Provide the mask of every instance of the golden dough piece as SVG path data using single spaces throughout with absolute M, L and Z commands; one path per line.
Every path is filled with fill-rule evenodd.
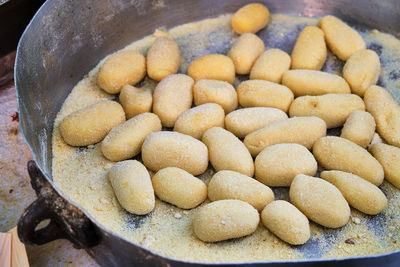
M 324 32 L 316 26 L 306 26 L 301 32 L 297 39 L 291 55 L 291 69 L 298 69 L 319 70 L 322 68 L 326 60 L 327 54 L 327 49 L 326 44 L 324 38 Z
M 233 111 L 225 116 L 225 123 L 226 129 L 234 134 L 240 138 L 244 138 L 248 134 L 252 132 L 262 128 L 273 122 L 278 120 L 287 119 L 288 117 L 286 113 L 279 109 L 266 107 L 254 107 L 252 108 L 244 108 Z
M 378 143 L 371 146 L 369 150 L 373 156 L 377 159 L 382 166 L 385 174 L 385 179 L 397 188 L 400 189 L 400 148 L 382 143 Z
M 263 80 L 249 80 L 242 82 L 238 85 L 237 90 L 239 104 L 243 107 L 269 107 L 281 109 L 282 111 L 287 112 L 294 98 L 293 94 L 290 89 L 285 86 L 267 81 Z
M 289 111 L 290 117 L 301 116 L 315 116 L 323 119 L 326 123 L 328 128 L 335 128 L 343 125 L 350 114 L 356 110 L 365 110 L 365 105 L 363 100 L 359 96 L 351 94 L 325 94 L 327 95 L 313 96 L 302 96 L 295 99 L 292 103 Z
M 349 204 L 354 208 L 364 213 L 371 215 L 375 215 L 379 213 L 384 210 L 387 205 L 387 200 L 385 195 L 378 187 L 356 175 L 350 173 L 339 171 L 323 171 L 320 177 L 329 182 L 338 188 L 341 192 Z
M 127 160 L 116 163 L 108 172 L 108 176 L 115 194 L 119 202 L 124 209 L 131 213 L 139 215 L 144 215 L 149 213 L 155 208 L 155 198 L 150 176 L 146 168 L 139 162 L 135 160 Z
M 330 228 L 338 228 L 346 225 L 350 217 L 350 208 L 346 200 L 338 189 L 330 183 L 322 179 L 301 174 L 299 174 L 294 179 L 289 190 L 290 201 L 311 220 L 323 226 Z
M 190 109 L 181 114 L 175 122 L 174 131 L 189 135 L 197 139 L 201 139 L 205 131 L 213 127 L 224 127 L 224 123 L 225 115 L 223 108 L 219 105 L 214 103 L 206 103 Z
M 153 112 L 158 115 L 161 121 L 163 126 L 168 127 L 173 127 L 176 121 L 180 115 L 191 107 L 193 98 L 193 89 L 192 89 L 194 82 L 192 78 L 186 75 L 182 74 L 173 74 L 168 76 L 158 83 L 154 91 L 153 98 Z
M 264 209 L 261 214 L 261 219 L 264 226 L 273 233 L 281 239 L 286 242 L 292 245 L 301 245 L 305 243 L 309 240 L 310 236 L 310 229 L 309 222 L 306 216 L 293 205 L 287 201 L 281 200 L 277 200 L 268 204 Z
M 203 79 L 219 80 L 228 82 L 232 85 L 235 79 L 235 67 L 233 61 L 227 56 L 220 54 L 210 54 L 208 55 L 201 56 L 193 60 L 190 64 L 188 68 L 187 74 L 191 77 L 196 81 Z
M 355 143 L 364 148 L 366 148 L 371 142 L 375 133 L 375 129 L 376 125 L 374 119 L 370 113 L 361 110 L 357 110 L 350 114 L 345 123 L 342 129 L 340 137 L 347 139 Z
M 316 174 L 318 165 L 317 162 L 311 152 L 304 146 L 297 144 L 282 143 L 269 146 L 260 152 L 255 160 L 255 176 L 257 180 L 266 185 L 271 186 L 289 186 L 296 175 L 300 174 L 304 174 L 312 176 Z
M 169 75 L 177 73 L 180 65 L 181 55 L 179 47 L 176 42 L 172 39 L 167 37 L 158 37 L 154 42 L 148 51 L 147 56 L 147 72 L 149 77 L 154 80 L 159 81 Z
M 281 83 L 283 73 L 289 69 L 291 64 L 291 59 L 289 55 L 285 52 L 279 49 L 269 49 L 261 54 L 257 59 L 254 64 L 251 70 L 250 75 L 250 80 L 265 80 L 276 83 Z
M 267 186 L 261 183 L 250 177 L 234 171 L 223 170 L 218 172 L 213 176 L 208 185 L 208 196 L 211 201 L 214 201 L 226 199 L 235 199 L 244 201 L 250 204 L 256 209 L 260 211 L 269 203 L 274 200 L 274 194 L 272 190 Z
M 342 60 L 345 61 L 350 57 L 356 52 L 366 48 L 366 44 L 360 34 L 349 26 L 339 19 L 331 15 L 323 17 L 319 22 L 318 25 L 323 31 L 325 35 L 325 39 L 328 46 L 331 51 L 338 57 Z
M 193 222 L 193 230 L 196 236 L 201 240 L 205 242 L 214 242 L 251 235 L 257 229 L 260 219 L 257 210 L 247 203 L 240 200 L 220 200 L 208 204 L 199 208 L 195 215 Z
M 161 131 L 161 122 L 157 115 L 150 113 L 143 113 L 134 117 L 112 129 L 104 139 L 101 144 L 101 151 L 106 158 L 112 161 L 119 161 L 131 158 L 139 154 L 143 143 L 146 137 L 152 132 Z
M 147 112 L 151 112 L 152 104 L 153 100 L 152 99 L 152 92 L 150 88 L 137 88 L 130 85 L 125 85 L 122 89 L 119 96 L 119 100 L 121 104 L 124 109 L 127 120 L 139 114 Z
M 204 132 L 202 139 L 203 143 L 207 146 L 209 153 L 210 162 L 216 171 L 225 170 L 230 170 L 238 172 L 246 175 L 252 177 L 254 173 L 254 163 L 252 158 L 249 152 L 244 144 L 234 135 L 230 132 L 220 127 L 214 127 Z
M 235 32 L 239 34 L 248 33 L 255 33 L 260 30 L 267 26 L 269 18 L 269 12 L 268 8 L 264 5 L 259 3 L 252 3 L 244 6 L 239 9 L 235 13 L 232 18 L 232 27 Z
M 178 207 L 184 209 L 191 209 L 202 203 L 207 197 L 207 187 L 205 183 L 184 170 L 174 167 L 168 167 L 158 171 L 152 178 L 152 182 L 156 196 L 162 200 L 177 206 Z
M 231 48 L 227 55 L 231 58 L 235 66 L 235 70 L 237 74 L 249 74 L 252 67 L 254 63 L 259 56 L 265 50 L 264 43 L 258 36 L 252 33 L 246 33 L 242 35 L 233 43 Z
M 390 93 L 383 88 L 378 86 L 373 85 L 367 90 L 364 96 L 364 102 L 365 102 L 367 111 L 371 113 L 374 118 L 376 123 L 376 127 L 377 131 L 380 135 L 388 144 L 400 147 L 400 107 L 398 103 L 394 100 Z
M 313 147 L 313 153 L 319 164 L 327 170 L 338 170 L 352 173 L 378 186 L 382 183 L 384 176 L 383 168 L 376 159 L 363 148 L 348 140 L 340 137 L 332 136 L 326 136 L 328 137 L 323 137 L 316 141 Z
M 296 143 L 304 146 L 309 150 L 319 138 L 326 135 L 326 123 L 321 119 L 317 117 L 293 117 L 295 118 L 286 119 L 273 122 L 269 124 L 265 127 L 249 134 L 245 137 L 244 142 L 247 148 L 254 157 L 258 155 L 263 149 L 274 144 L 287 143 Z
M 112 94 L 116 94 L 120 92 L 123 86 L 129 84 L 134 85 L 143 79 L 146 74 L 146 61 L 144 56 L 137 51 L 127 50 L 123 50 L 109 56 L 104 62 L 101 66 L 98 73 L 97 82 L 100 88 L 101 88 L 108 93 Z
M 125 114 L 121 105 L 116 102 L 108 100 L 102 100 L 87 107 L 74 112 L 64 118 L 61 122 L 59 126 L 60 133 L 66 143 L 72 146 L 86 146 L 100 142 L 111 130 L 111 129 L 124 122 L 125 122 Z
M 208 166 L 208 150 L 205 144 L 198 140 L 188 135 L 175 132 L 165 131 L 161 131 L 159 132 L 155 132 L 147 136 L 142 146 L 142 159 L 145 166 L 152 171 L 156 171 L 168 167 L 176 167 L 184 170 L 194 175 L 198 175 L 204 173 Z
M 226 114 L 236 109 L 238 105 L 238 100 L 236 91 L 232 85 L 227 82 L 215 80 L 202 79 L 196 82 L 193 88 L 194 102 L 196 106 L 207 103 L 215 103 L 220 105 L 224 110 Z
M 320 95 L 336 93 L 337 94 L 350 94 L 350 88 L 346 81 L 341 77 L 337 75 L 324 72 L 320 71 L 310 70 L 289 70 L 284 73 L 282 79 L 282 84 L 288 87 L 294 93 L 295 97 L 307 95 Z
M 360 96 L 364 96 L 365 92 L 370 86 L 375 84 L 378 80 L 380 72 L 380 60 L 378 55 L 372 50 L 362 50 L 358 51 L 351 56 L 346 62 L 343 68 L 343 76 L 351 87 L 351 92 Z

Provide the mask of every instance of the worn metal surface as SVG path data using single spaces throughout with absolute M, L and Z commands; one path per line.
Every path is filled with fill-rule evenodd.
M 247 1 L 240 0 L 234 1 L 180 1 L 176 0 L 136 1 L 111 0 L 107 1 L 69 1 L 49 0 L 36 16 L 21 40 L 17 54 L 16 77 L 19 99 L 19 109 L 21 113 L 21 125 L 38 164 L 51 183 L 51 138 L 53 121 L 64 100 L 74 85 L 104 56 L 127 45 L 131 41 L 149 34 L 158 26 L 172 27 L 180 24 L 235 11 Z M 400 6 L 396 0 L 384 1 L 369 0 L 361 1 L 342 0 L 338 1 L 316 1 L 312 0 L 296 1 L 272 1 L 265 1 L 272 12 L 304 15 L 309 16 L 333 14 L 362 27 L 377 28 L 400 37 L 400 21 L 398 17 Z M 98 225 L 98 234 L 102 243 L 88 251 L 101 265 L 125 265 L 135 263 L 150 266 L 173 264 L 184 266 L 185 262 L 179 262 L 156 255 L 117 236 Z M 363 265 L 367 263 L 374 264 L 394 264 L 400 257 L 399 253 L 393 253 L 384 257 L 368 257 L 347 259 L 338 263 L 343 264 Z M 293 262 L 276 262 L 270 264 L 291 265 L 296 263 L 306 266 L 312 266 L 316 261 L 297 261 Z M 325 260 L 325 265 L 331 265 L 339 262 Z
M 26 166 L 27 162 L 32 159 L 32 154 L 27 145 L 19 129 L 19 125 L 17 113 L 17 104 L 15 90 L 12 81 L 6 85 L 0 86 L 0 232 L 5 232 L 14 227 L 24 210 L 36 197 L 34 190 L 30 187 L 30 181 Z M 87 254 L 84 250 L 80 250 L 74 249 L 69 241 L 63 240 L 58 240 L 42 246 L 26 246 L 29 259 L 31 266 L 45 266 L 66 265 L 73 262 L 78 266 L 96 266 L 96 264 Z

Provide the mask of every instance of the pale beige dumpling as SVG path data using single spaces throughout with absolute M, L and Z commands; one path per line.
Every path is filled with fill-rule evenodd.
M 100 142 L 111 130 L 111 129 L 124 122 L 125 122 L 125 114 L 121 105 L 116 102 L 108 100 L 103 100 L 76 111 L 65 117 L 61 122 L 59 126 L 60 133 L 63 139 L 68 145 L 75 146 L 88 146 Z
M 244 6 L 237 10 L 233 16 L 231 24 L 234 31 L 239 34 L 248 33 L 255 33 L 260 30 L 264 28 L 268 24 L 269 18 L 269 12 L 268 8 L 264 5 L 259 3 L 252 3 Z
M 249 134 L 245 137 L 244 142 L 247 148 L 254 157 L 258 155 L 263 149 L 274 144 L 287 143 L 296 143 L 304 146 L 308 149 L 311 149 L 314 143 L 321 137 L 326 136 L 326 123 L 321 119 L 317 117 L 293 117 L 295 118 L 285 119 L 273 122 L 262 128 Z
M 324 94 L 326 95 L 314 96 L 302 96 L 295 99 L 292 103 L 289 110 L 290 117 L 301 116 L 315 116 L 323 119 L 326 123 L 328 128 L 335 128 L 343 125 L 348 117 L 353 111 L 358 110 L 365 111 L 365 106 L 364 101 L 359 96 L 352 94 Z
M 190 64 L 188 68 L 187 74 L 191 77 L 196 81 L 203 79 L 219 80 L 228 82 L 232 85 L 235 79 L 235 67 L 233 61 L 227 56 L 220 54 L 210 54 L 208 55 L 201 56 L 193 60 Z
M 260 220 L 258 212 L 256 209 L 246 202 L 239 200 L 220 200 L 208 204 L 199 208 L 196 212 L 193 222 L 193 230 L 196 236 L 201 240 L 205 242 L 214 242 L 251 235 L 257 228 Z
M 338 189 L 330 183 L 322 179 L 301 174 L 299 174 L 294 179 L 290 187 L 289 195 L 290 197 L 290 201 L 303 213 L 311 220 L 323 226 L 330 228 L 338 228 L 346 225 L 350 217 L 350 208 L 346 200 Z
M 376 126 L 377 131 L 380 135 L 388 144 L 400 147 L 400 108 L 399 104 L 395 101 L 390 93 L 383 88 L 378 86 L 372 85 L 366 92 L 364 96 L 364 102 L 365 102 L 367 111 L 371 113 L 375 120 Z
M 243 107 L 271 107 L 280 109 L 285 112 L 287 112 L 294 98 L 293 94 L 290 89 L 285 86 L 275 83 L 263 80 L 249 80 L 242 82 L 238 85 L 237 90 L 239 104 Z
M 152 182 L 155 193 L 158 198 L 162 200 L 177 206 L 178 207 L 184 209 L 191 209 L 202 203 L 207 197 L 207 187 L 205 183 L 184 170 L 174 167 L 168 167 L 158 171 L 152 178 Z
M 310 229 L 309 222 L 306 216 L 293 205 L 286 201 L 281 200 L 277 200 L 268 204 L 263 210 L 261 214 L 261 219 L 263 224 L 266 228 L 277 236 L 284 241 L 292 245 L 301 245 L 305 243 L 309 240 L 310 236 Z
M 279 109 L 274 108 L 262 107 L 255 107 L 251 108 L 244 108 L 233 111 L 225 116 L 225 123 L 226 129 L 234 134 L 240 138 L 244 138 L 248 134 L 252 132 L 262 128 L 273 122 L 278 120 L 287 119 L 288 117 L 286 113 Z
M 379 77 L 380 71 L 380 61 L 378 56 L 375 51 L 371 50 L 366 50 L 365 49 L 357 52 L 352 55 L 346 62 L 343 68 L 343 76 L 349 84 L 351 88 L 352 93 L 362 96 L 364 96 L 366 90 L 372 85 L 376 84 Z
M 154 80 L 159 81 L 169 75 L 177 73 L 180 65 L 181 55 L 179 47 L 176 42 L 172 39 L 168 37 L 161 36 L 156 39 L 150 48 L 147 53 L 147 72 L 149 77 Z
M 138 215 L 144 215 L 149 213 L 155 208 L 155 198 L 150 176 L 146 168 L 139 162 L 135 160 L 127 160 L 116 163 L 108 172 L 108 177 L 118 201 L 123 208 L 129 212 Z
M 364 148 L 366 148 L 371 142 L 375 133 L 375 129 L 376 125 L 374 119 L 370 113 L 361 110 L 357 110 L 350 114 L 345 123 L 342 129 L 340 137 L 347 139 L 355 143 Z
M 144 56 L 140 53 L 136 51 L 128 50 L 123 50 L 109 56 L 100 67 L 97 78 L 97 82 L 98 86 L 108 93 L 112 94 L 116 94 L 120 92 L 123 86 L 128 84 L 132 85 L 136 84 L 143 79 L 146 74 L 146 61 Z
M 223 170 L 218 172 L 213 176 L 208 185 L 208 198 L 212 201 L 227 199 L 235 199 L 244 201 L 250 204 L 256 209 L 260 211 L 269 203 L 274 200 L 274 194 L 272 190 L 267 186 L 261 183 L 250 177 L 234 171 Z
M 193 98 L 193 89 L 192 89 L 194 82 L 192 78 L 186 75 L 182 74 L 174 74 L 168 76 L 159 82 L 156 87 L 154 91 L 153 98 L 153 112 L 158 115 L 161 121 L 163 126 L 168 127 L 173 127 L 176 121 L 180 115 L 191 107 Z
M 161 122 L 157 115 L 150 113 L 143 113 L 134 117 L 112 129 L 104 139 L 101 144 L 101 151 L 106 158 L 112 161 L 119 161 L 131 158 L 139 154 L 143 143 L 146 137 L 153 132 L 161 131 Z
M 298 69 L 319 70 L 322 68 L 326 60 L 327 54 L 327 49 L 326 44 L 324 38 L 324 32 L 316 26 L 306 26 L 300 33 L 297 39 L 291 55 L 291 69 Z
M 326 16 L 319 20 L 318 26 L 322 29 L 325 35 L 325 39 L 328 46 L 331 51 L 339 58 L 344 61 L 345 61 L 355 53 L 358 51 L 366 48 L 366 44 L 360 34 L 342 21 L 336 17 L 330 15 Z
M 385 195 L 378 187 L 356 175 L 350 173 L 339 171 L 323 171 L 320 177 L 329 182 L 335 186 L 340 190 L 344 197 L 351 206 L 356 209 L 364 213 L 371 215 L 375 215 L 379 213 L 384 210 L 387 205 L 387 200 Z
M 378 186 L 382 183 L 384 176 L 383 168 L 376 159 L 363 148 L 348 140 L 340 137 L 332 136 L 327 136 L 316 141 L 313 147 L 313 153 L 319 164 L 327 170 L 338 170 L 355 174 L 372 183 Z
M 385 179 L 397 188 L 400 189 L 400 148 L 382 143 L 378 143 L 371 146 L 370 151 L 373 156 L 377 159 L 382 166 L 385 174 Z
M 180 168 L 194 175 L 198 175 L 204 173 L 208 166 L 208 151 L 207 146 L 200 141 L 188 135 L 175 132 L 163 131 L 155 132 L 147 136 L 142 146 L 142 159 L 145 166 L 152 171 L 156 171 L 168 167 L 175 167 Z
M 196 106 L 207 103 L 215 103 L 220 105 L 224 110 L 226 114 L 236 109 L 238 105 L 238 100 L 236 91 L 232 85 L 227 82 L 215 80 L 202 79 L 196 82 L 193 88 L 194 103 Z
M 209 153 L 210 162 L 216 171 L 225 170 L 230 170 L 238 172 L 246 175 L 252 177 L 254 173 L 254 163 L 252 157 L 244 144 L 234 135 L 230 132 L 220 127 L 214 127 L 204 132 L 202 139 L 203 143 L 207 146 Z
M 276 144 L 266 148 L 259 153 L 255 160 L 255 176 L 257 180 L 266 185 L 271 186 L 289 186 L 296 175 L 300 174 L 304 174 L 312 176 L 316 174 L 318 166 L 314 157 L 306 147 L 298 144 L 290 144 L 285 143 L 281 144 Z
M 294 93 L 295 97 L 307 95 L 312 95 L 337 94 L 350 94 L 350 88 L 346 81 L 341 77 L 337 75 L 320 71 L 310 70 L 289 70 L 284 73 L 282 79 L 282 84 L 288 87 Z
M 175 123 L 174 131 L 189 135 L 197 139 L 201 139 L 202 136 L 205 131 L 213 127 L 224 127 L 224 123 L 225 115 L 223 108 L 219 105 L 214 103 L 206 103 L 190 109 L 186 111 L 180 115 Z
M 125 85 L 122 89 L 119 96 L 119 100 L 125 112 L 127 120 L 139 114 L 147 112 L 151 112 L 152 104 L 152 92 L 150 88 L 137 88 L 130 85 Z
M 263 40 L 262 40 L 256 35 L 252 33 L 246 33 L 242 35 L 233 43 L 231 48 L 227 55 L 231 58 L 235 66 L 235 70 L 237 74 L 249 74 L 251 69 L 253 65 L 256 60 L 265 49 Z
M 250 80 L 265 80 L 276 83 L 281 83 L 283 73 L 289 69 L 291 64 L 291 59 L 289 55 L 285 52 L 279 49 L 274 48 L 268 50 L 264 52 L 258 57 L 253 66 L 250 73 Z

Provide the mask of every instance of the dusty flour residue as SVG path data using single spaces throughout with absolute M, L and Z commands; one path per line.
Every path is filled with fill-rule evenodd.
M 184 211 L 176 207 L 157 200 L 155 210 L 147 216 L 137 216 L 126 213 L 118 204 L 106 175 L 107 170 L 114 164 L 102 156 L 99 144 L 87 147 L 75 148 L 66 145 L 61 138 L 58 129 L 59 122 L 68 114 L 104 98 L 117 99 L 98 88 L 95 82 L 100 62 L 98 66 L 91 71 L 87 77 L 77 84 L 66 100 L 55 121 L 53 136 L 53 179 L 65 194 L 84 208 L 105 227 L 133 241 L 161 254 L 181 259 L 206 262 L 235 262 L 280 260 L 312 258 L 359 256 L 389 252 L 400 248 L 400 227 L 399 223 L 400 207 L 400 191 L 385 182 L 381 187 L 389 199 L 388 208 L 378 216 L 367 216 L 352 209 L 352 219 L 345 227 L 338 229 L 327 229 L 311 223 L 312 238 L 304 246 L 291 246 L 281 241 L 260 224 L 256 232 L 248 237 L 211 244 L 200 242 L 193 234 L 191 223 L 196 209 Z M 153 34 L 129 45 L 124 49 L 131 49 L 146 53 L 156 36 L 168 34 L 178 42 L 183 54 L 180 72 L 185 72 L 190 61 L 199 56 L 210 53 L 227 53 L 236 36 L 232 31 L 230 25 L 231 14 L 173 28 L 166 33 L 162 29 Z M 396 99 L 400 100 L 399 88 L 400 82 L 400 41 L 390 35 L 373 30 L 361 32 L 368 46 L 379 54 L 382 64 L 382 70 L 379 83 L 393 93 Z M 306 25 L 317 25 L 317 18 L 305 18 L 278 14 L 272 15 L 268 27 L 257 34 L 264 40 L 266 48 L 279 48 L 290 53 L 299 33 Z M 335 56 L 329 53 L 327 62 L 322 70 L 340 74 L 344 63 L 339 60 Z M 288 199 L 288 188 L 274 188 L 276 199 Z M 198 177 L 207 183 L 213 174 L 213 170 L 209 169 L 206 173 Z M 157 83 L 147 78 L 140 86 L 154 88 Z M 236 82 L 248 78 L 242 75 Z

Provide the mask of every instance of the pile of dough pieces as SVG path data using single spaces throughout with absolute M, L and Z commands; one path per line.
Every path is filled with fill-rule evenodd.
M 375 215 L 385 209 L 388 200 L 378 187 L 385 179 L 400 189 L 400 107 L 387 90 L 375 85 L 380 74 L 380 60 L 375 52 L 367 49 L 364 40 L 356 31 L 334 16 L 324 16 L 316 26 L 307 26 L 302 30 L 290 55 L 279 49 L 265 50 L 264 42 L 254 33 L 267 26 L 270 11 L 264 5 L 253 3 L 240 8 L 232 17 L 232 28 L 239 35 L 227 55 L 211 54 L 198 57 L 190 63 L 187 74 L 177 74 L 181 58 L 179 46 L 168 36 L 157 37 L 145 57 L 137 51 L 125 50 L 109 56 L 99 69 L 97 84 L 106 92 L 119 95 L 119 101 L 104 100 L 77 111 L 64 118 L 60 125 L 60 132 L 65 142 L 72 146 L 85 146 L 101 142 L 101 151 L 106 158 L 117 163 L 109 170 L 108 175 L 119 204 L 130 213 L 141 215 L 151 212 L 155 206 L 155 197 L 183 209 L 193 209 L 208 198 L 212 202 L 197 209 L 193 222 L 193 232 L 203 242 L 213 242 L 250 235 L 257 229 L 260 219 L 266 228 L 283 240 L 294 245 L 304 244 L 310 237 L 309 219 L 325 227 L 336 228 L 344 226 L 350 219 L 350 206 L 366 214 Z M 320 71 L 327 57 L 327 47 L 344 62 L 343 77 Z M 270 187 L 290 187 L 290 202 L 274 199 L 274 194 Z M 133 87 L 147 74 L 150 78 L 159 82 L 154 90 Z M 216 171 L 208 185 L 195 176 L 206 172 L 209 160 Z M 250 80 L 241 82 L 236 89 L 232 86 L 236 74 L 249 74 Z M 343 127 L 340 137 L 326 135 L 327 128 Z M 317 162 L 325 169 L 318 178 L 313 176 L 317 171 Z M 131 159 L 140 153 L 144 164 Z M 172 131 L 162 131 L 162 126 L 169 127 Z M 151 179 L 148 169 L 156 173 Z

